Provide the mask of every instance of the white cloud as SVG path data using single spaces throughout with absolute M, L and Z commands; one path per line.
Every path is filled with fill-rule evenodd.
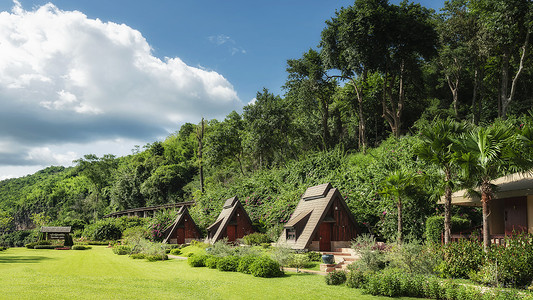
M 247 105 L 251 105 L 256 104 L 254 103 L 258 100 L 255 98 L 254 98 L 248 102 Z
M 139 141 L 143 140 L 152 141 L 176 130 L 182 122 L 197 122 L 203 116 L 210 118 L 220 118 L 242 105 L 231 83 L 216 72 L 189 66 L 176 56 L 162 60 L 152 55 L 152 49 L 140 32 L 126 25 L 89 18 L 80 11 L 64 11 L 49 3 L 30 11 L 25 11 L 18 1 L 14 1 L 12 12 L 0 12 L 0 129 L 0 142 L 9 143 L 9 151 L 0 152 L 0 166 L 24 164 L 53 164 L 70 159 L 73 153 L 66 149 L 57 148 L 62 145 L 86 145 L 96 141 L 120 138 Z M 226 36 L 218 36 L 216 42 L 225 43 L 231 39 Z
M 226 43 L 226 46 L 231 55 L 239 54 L 247 54 L 246 50 L 241 47 L 236 46 L 236 42 L 230 37 L 224 34 L 218 34 L 220 35 L 213 36 L 209 36 L 208 39 L 209 41 L 217 46 L 225 45 Z

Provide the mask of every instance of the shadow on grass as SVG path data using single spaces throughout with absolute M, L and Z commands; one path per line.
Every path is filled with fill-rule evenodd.
M 51 259 L 51 258 L 43 256 L 24 256 L 4 255 L 0 255 L 0 264 L 3 263 L 37 263 L 42 261 Z

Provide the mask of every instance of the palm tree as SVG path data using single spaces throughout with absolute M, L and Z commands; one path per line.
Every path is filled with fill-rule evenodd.
M 466 124 L 457 122 L 450 119 L 442 120 L 437 119 L 429 126 L 422 129 L 420 133 L 421 143 L 416 150 L 416 154 L 422 159 L 436 166 L 441 170 L 444 190 L 444 241 L 446 245 L 450 242 L 451 232 L 451 196 L 454 185 L 453 176 L 454 178 L 453 169 L 456 167 L 454 161 L 454 147 L 457 143 L 457 137 L 466 131 Z
M 487 251 L 490 244 L 489 226 L 488 221 L 489 211 L 489 207 L 494 191 L 494 187 L 491 181 L 499 177 L 511 173 L 527 171 L 531 168 L 531 160 L 520 152 L 529 152 L 519 146 L 521 143 L 521 134 L 516 132 L 509 122 L 497 121 L 492 126 L 486 127 L 478 127 L 465 134 L 461 140 L 461 149 L 456 159 L 460 166 L 464 176 L 471 179 L 475 188 L 479 188 L 481 194 L 481 198 L 483 218 L 483 240 L 484 250 Z
M 402 207 L 402 197 L 406 196 L 408 191 L 413 185 L 414 180 L 417 176 L 416 174 L 412 174 L 407 171 L 403 169 L 397 169 L 390 174 L 381 184 L 382 188 L 380 193 L 391 197 L 391 199 L 396 201 L 397 208 L 398 226 L 397 240 L 398 244 L 402 244 L 403 240 L 403 230 Z

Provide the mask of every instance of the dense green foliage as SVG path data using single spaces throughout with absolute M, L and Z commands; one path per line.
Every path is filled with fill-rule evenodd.
M 307 187 L 328 182 L 340 190 L 362 231 L 371 233 L 382 240 L 424 237 L 425 221 L 429 216 L 443 214 L 436 202 L 446 188 L 458 189 L 462 183 L 475 184 L 457 178 L 461 172 L 447 164 L 453 153 L 445 144 L 428 144 L 434 120 L 451 118 L 474 130 L 461 139 L 465 150 L 476 145 L 466 137 L 493 133 L 492 124 L 505 123 L 509 133 L 503 143 L 508 145 L 495 170 L 490 170 L 488 179 L 527 165 L 533 138 L 530 118 L 522 114 L 531 106 L 533 74 L 530 37 L 533 4 L 526 0 L 449 0 L 440 13 L 406 1 L 396 5 L 384 0 L 356 0 L 352 6 L 341 8 L 326 23 L 317 49 L 302 49 L 302 57 L 288 59 L 285 95 L 275 95 L 266 88 L 258 92 L 255 101 L 245 106 L 242 113 L 230 112 L 224 120 L 209 120 L 199 125 L 186 123 L 164 140 L 133 149 L 132 154 L 124 157 L 86 155 L 69 168 L 53 166 L 26 177 L 0 181 L 0 230 L 9 232 L 0 237 L 1 244 L 19 246 L 36 240 L 24 232 L 8 233 L 38 225 L 32 217 L 40 214 L 48 225 L 72 226 L 76 237 L 84 236 L 94 240 L 118 239 L 131 224 L 119 224 L 99 220 L 107 213 L 133 208 L 194 200 L 196 204 L 190 212 L 202 231 L 215 220 L 226 198 L 238 196 L 257 228 L 275 241 Z M 156 241 L 162 240 L 161 232 L 174 220 L 168 212 L 156 216 L 148 226 L 150 238 Z M 460 162 L 463 171 L 480 183 L 480 169 L 474 165 L 474 151 L 465 151 Z M 459 213 L 479 224 L 478 211 L 453 208 L 455 214 Z M 521 148 L 519 160 L 511 161 L 506 153 Z M 435 240 L 436 230 L 433 226 L 427 237 Z M 423 154 L 421 147 L 434 152 Z M 442 176 L 449 171 L 455 176 Z M 522 138 L 513 138 L 518 131 Z
M 441 241 L 442 235 L 444 231 L 444 216 L 432 216 L 427 218 L 426 223 L 426 229 L 425 233 L 427 241 L 434 243 L 440 243 Z M 471 220 L 470 220 L 456 216 L 452 216 L 451 221 L 451 227 L 454 232 L 460 232 L 467 229 L 471 227 Z

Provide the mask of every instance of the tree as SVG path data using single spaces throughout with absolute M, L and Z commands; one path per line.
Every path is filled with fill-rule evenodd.
M 0 210 L 0 231 L 2 231 L 8 228 L 13 220 L 13 216 L 8 212 L 3 210 Z
M 466 128 L 465 124 L 459 123 L 450 119 L 446 120 L 440 120 L 436 119 L 431 125 L 422 129 L 420 133 L 421 143 L 415 152 L 422 159 L 437 166 L 442 172 L 445 199 L 444 206 L 445 210 L 444 215 L 444 241 L 446 245 L 450 242 L 451 230 L 451 201 L 452 191 L 454 187 L 454 174 L 453 172 L 456 167 L 454 159 L 454 152 L 458 137 L 465 132 Z
M 491 181 L 506 174 L 522 171 L 529 171 L 532 165 L 530 159 L 517 152 L 527 150 L 517 144 L 522 140 L 516 133 L 514 128 L 507 122 L 497 121 L 493 125 L 486 127 L 482 126 L 475 128 L 463 136 L 460 142 L 460 148 L 455 159 L 461 168 L 464 178 L 471 178 L 473 186 L 479 188 L 481 195 L 481 199 L 483 215 L 483 238 L 484 250 L 487 251 L 490 244 L 490 239 L 488 219 L 489 213 L 489 207 L 494 191 L 494 187 Z
M 356 0 L 354 5 L 336 12 L 336 17 L 326 22 L 327 26 L 322 33 L 321 45 L 324 60 L 327 66 L 340 70 L 343 78 L 350 79 L 355 88 L 357 93 L 359 112 L 360 132 L 364 136 L 364 120 L 362 108 L 363 96 L 363 90 L 361 85 L 357 85 L 354 77 L 360 77 L 365 83 L 367 73 L 373 71 L 379 71 L 384 78 L 383 85 L 383 98 L 381 99 L 383 116 L 390 126 L 394 136 L 399 137 L 403 110 L 405 105 L 405 86 L 411 73 L 419 67 L 421 59 L 430 59 L 435 53 L 437 35 L 430 21 L 431 17 L 431 11 L 417 4 L 402 2 L 399 6 L 391 5 L 385 0 Z
M 204 118 L 202 118 L 200 126 L 196 128 L 196 136 L 198 143 L 198 150 L 197 154 L 199 166 L 199 170 L 200 182 L 201 193 L 204 193 L 204 183 L 203 162 L 202 160 L 203 156 L 203 142 L 205 129 L 204 122 Z
M 244 130 L 244 124 L 240 115 L 233 110 L 225 119 L 223 122 L 213 122 L 211 125 L 211 130 L 209 134 L 206 138 L 206 156 L 210 165 L 215 166 L 223 164 L 228 160 L 236 160 L 239 166 L 240 171 L 242 175 L 245 175 L 242 161 L 244 154 L 242 135 Z
M 387 176 L 381 184 L 382 189 L 380 193 L 389 196 L 392 200 L 396 202 L 397 210 L 397 217 L 398 221 L 397 230 L 397 240 L 398 244 L 402 244 L 403 240 L 403 228 L 402 207 L 403 209 L 402 199 L 413 186 L 414 181 L 417 175 L 409 173 L 409 172 L 403 169 L 397 169 L 392 172 L 389 176 Z
M 289 138 L 292 128 L 290 112 L 289 108 L 281 97 L 273 95 L 265 87 L 262 92 L 257 93 L 255 102 L 244 107 L 243 117 L 245 124 L 245 144 L 253 155 L 260 167 L 272 165 L 274 163 L 282 163 L 290 154 L 290 145 Z
M 367 144 L 365 119 L 363 108 L 364 83 L 368 72 L 378 69 L 382 58 L 386 55 L 385 42 L 387 35 L 387 24 L 389 12 L 389 6 L 386 0 L 356 0 L 353 6 L 343 8 L 335 13 L 335 17 L 330 20 L 326 21 L 327 27 L 322 31 L 320 45 L 322 49 L 321 54 L 326 67 L 339 70 L 342 78 L 349 79 L 355 90 L 358 100 L 352 105 L 358 116 L 358 138 L 359 148 L 364 150 Z M 356 78 L 363 78 L 357 82 Z
M 288 94 L 299 103 L 303 103 L 297 107 L 306 115 L 313 115 L 306 112 L 312 111 L 318 108 L 321 116 L 322 138 L 322 146 L 323 150 L 327 150 L 330 146 L 331 142 L 328 121 L 329 120 L 330 106 L 332 102 L 332 96 L 335 92 L 336 82 L 328 79 L 325 68 L 319 53 L 311 48 L 308 52 L 303 54 L 302 58 L 298 59 L 291 59 L 287 61 L 288 80 L 284 88 L 288 89 Z
M 94 187 L 95 199 L 93 206 L 94 219 L 97 219 L 98 215 L 97 208 L 104 205 L 100 202 L 103 189 L 111 184 L 113 173 L 116 168 L 118 163 L 114 155 L 106 154 L 100 158 L 93 154 L 88 154 L 82 158 L 74 161 L 78 166 L 80 172 L 90 180 Z M 156 146 L 152 148 L 156 152 L 160 150 L 160 148 Z
M 479 21 L 481 26 L 480 41 L 487 52 L 496 57 L 501 64 L 498 100 L 498 117 L 507 118 L 507 111 L 515 96 L 518 81 L 526 67 L 524 63 L 526 59 L 530 45 L 529 41 L 533 23 L 533 3 L 529 0 L 470 0 L 470 6 L 473 13 L 479 16 Z M 514 76 L 510 73 L 514 70 Z M 512 64 L 514 60 L 514 67 Z

